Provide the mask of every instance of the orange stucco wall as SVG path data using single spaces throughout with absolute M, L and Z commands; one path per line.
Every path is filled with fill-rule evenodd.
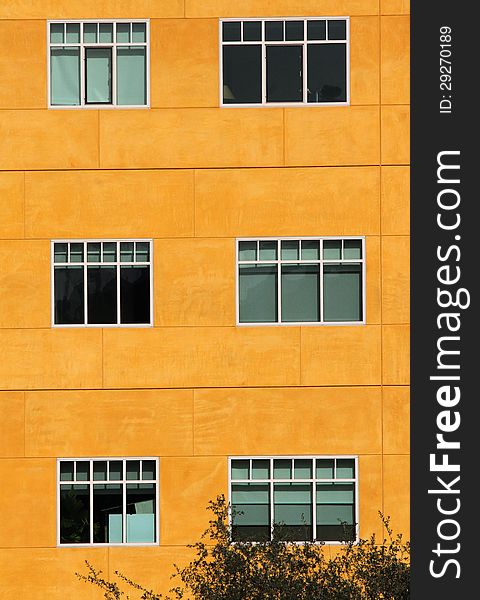
M 77 581 L 74 575 L 86 558 L 108 573 L 118 570 L 166 592 L 173 563 L 188 560 L 187 544 L 195 541 L 207 523 L 206 502 L 227 488 L 228 455 L 350 454 L 359 455 L 360 535 L 379 532 L 378 509 L 390 515 L 396 530 L 409 531 L 409 130 L 409 2 L 398 0 L 123 0 L 10 0 L 0 3 L 0 495 L 0 597 L 4 600 L 100 599 L 101 592 Z M 351 106 L 331 107 L 219 108 L 218 18 L 224 17 L 314 16 L 349 16 L 351 20 Z M 316 236 L 366 235 L 366 326 L 336 327 L 235 327 L 235 238 L 243 236 Z M 151 108 L 142 110 L 47 110 L 46 19 L 151 18 Z M 149 548 L 56 548 L 56 457 L 156 456 L 160 458 L 160 547 Z M 152 237 L 154 252 L 154 327 L 141 329 L 51 329 L 50 239 Z

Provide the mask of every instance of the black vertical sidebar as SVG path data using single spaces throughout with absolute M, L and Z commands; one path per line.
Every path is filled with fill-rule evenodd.
M 476 374 L 480 374 L 479 325 L 476 313 L 480 270 L 480 196 L 478 191 L 480 122 L 478 107 L 479 40 L 474 4 L 459 2 L 412 0 L 411 13 L 411 382 L 411 453 L 412 599 L 469 600 L 480 596 L 474 577 L 480 528 L 477 507 L 480 503 L 480 453 L 475 443 L 480 437 L 478 410 L 480 399 Z

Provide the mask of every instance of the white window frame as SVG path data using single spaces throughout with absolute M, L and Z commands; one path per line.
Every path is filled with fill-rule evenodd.
M 357 326 L 366 324 L 366 245 L 365 236 L 323 236 L 303 237 L 299 236 L 287 237 L 262 237 L 236 238 L 235 261 L 236 293 L 236 325 L 241 327 L 266 326 Z M 346 264 L 350 263 L 361 264 L 362 268 L 362 319 L 358 321 L 323 321 L 323 265 L 328 263 Z M 319 284 L 320 288 L 319 300 L 320 304 L 320 321 L 281 322 L 281 274 L 280 269 L 282 264 L 320 264 Z M 278 322 L 240 322 L 240 299 L 239 264 L 276 264 L 278 268 L 277 281 L 277 304 Z M 320 241 L 320 259 L 314 260 L 307 259 L 289 260 L 281 260 L 280 253 L 281 242 L 290 240 L 295 241 Z M 323 259 L 323 241 L 348 240 L 359 240 L 362 244 L 362 259 Z M 239 261 L 239 244 L 244 241 L 257 242 L 257 257 L 258 255 L 258 242 L 267 241 L 277 241 L 277 260 Z
M 338 482 L 347 483 L 354 483 L 355 497 L 354 505 L 355 515 L 355 544 L 359 541 L 360 518 L 359 507 L 359 464 L 358 455 L 279 455 L 259 456 L 246 455 L 242 456 L 232 456 L 228 458 L 228 521 L 230 528 L 232 524 L 232 483 L 269 483 L 270 507 L 270 526 L 272 534 L 274 527 L 274 489 L 273 487 L 275 483 L 312 483 L 312 523 L 313 543 L 317 544 L 332 545 L 337 545 L 342 544 L 342 541 L 325 541 L 316 539 L 316 483 L 334 483 Z M 354 479 L 318 479 L 315 476 L 315 462 L 313 462 L 313 477 L 309 479 L 293 479 L 293 473 L 291 479 L 274 479 L 273 462 L 277 459 L 287 459 L 291 460 L 300 459 L 310 459 L 314 461 L 317 459 L 348 459 L 354 460 L 355 464 L 355 475 Z M 252 467 L 251 460 L 270 460 L 270 477 L 265 479 L 234 480 L 232 477 L 232 460 L 250 460 L 250 473 Z M 306 543 L 305 541 L 292 541 L 291 544 L 296 545 L 302 545 Z M 333 466 L 336 468 L 336 461 Z
M 85 547 L 129 547 L 158 546 L 160 543 L 160 508 L 159 503 L 160 495 L 159 491 L 160 485 L 160 462 L 158 457 L 97 457 L 93 458 L 87 457 L 57 458 L 56 481 L 56 498 L 57 502 L 56 519 L 57 532 L 56 537 L 56 545 L 60 548 Z M 122 484 L 123 503 L 126 508 L 126 484 L 131 483 L 155 483 L 156 487 L 155 502 L 156 502 L 155 513 L 155 542 L 120 542 L 112 543 L 106 542 L 102 543 L 98 542 L 80 543 L 61 543 L 60 539 L 61 535 L 60 528 L 61 519 L 60 510 L 60 483 L 67 484 L 82 484 L 89 485 L 90 505 L 89 509 L 90 513 L 89 517 L 90 523 L 90 539 L 93 540 L 93 489 L 94 484 L 110 483 Z M 156 465 L 156 476 L 155 480 L 133 480 L 125 479 L 105 482 L 93 479 L 93 463 L 103 461 L 123 461 L 123 472 L 126 476 L 126 461 L 132 460 L 155 461 Z M 60 480 L 60 466 L 62 462 L 90 462 L 90 479 L 85 481 L 71 482 Z M 123 516 L 122 536 L 126 537 L 126 514 L 124 511 Z
M 70 239 L 56 239 L 51 241 L 51 323 L 53 328 L 126 328 L 140 328 L 153 327 L 153 300 L 154 296 L 153 287 L 153 239 L 134 238 L 122 239 L 118 238 L 110 239 L 106 238 L 98 239 Z M 149 323 L 133 323 L 124 324 L 120 323 L 120 286 L 119 271 L 121 266 L 137 265 L 147 264 L 150 268 L 149 278 L 150 290 L 150 308 Z M 98 266 L 115 266 L 117 269 L 117 323 L 109 324 L 87 324 L 88 306 L 87 297 L 88 293 L 87 282 L 87 265 Z M 60 266 L 84 266 L 84 323 L 80 324 L 55 324 L 55 292 L 54 275 L 55 265 Z M 120 242 L 146 242 L 150 244 L 149 259 L 148 263 L 126 262 L 120 262 L 119 248 Z M 109 242 L 113 242 L 117 243 L 117 260 L 113 262 L 101 262 L 87 263 L 86 245 L 91 242 L 96 243 Z M 57 243 L 84 243 L 84 262 L 76 262 L 54 263 L 54 245 Z
M 150 109 L 150 19 L 88 19 L 84 20 L 47 20 L 47 88 L 48 108 L 64 110 L 92 109 L 96 110 L 101 109 Z M 136 105 L 116 105 L 116 68 L 117 64 L 116 51 L 117 46 L 133 46 L 146 47 L 146 104 Z M 80 47 L 80 106 L 51 105 L 51 62 L 50 51 L 51 47 Z M 85 47 L 102 48 L 112 48 L 112 104 L 107 104 L 85 104 Z M 50 43 L 50 24 L 65 24 L 80 23 L 80 43 L 74 43 Z M 113 23 L 113 42 L 84 43 L 83 38 L 83 25 L 90 23 Z M 116 43 L 116 23 L 146 23 L 146 42 L 128 42 Z
M 219 19 L 219 75 L 220 79 L 219 94 L 220 107 L 229 108 L 270 107 L 285 107 L 306 106 L 311 107 L 334 106 L 350 106 L 350 17 L 344 16 L 328 17 L 330 16 L 302 17 L 291 17 L 253 18 L 243 17 Z M 306 50 L 307 44 L 327 44 L 331 43 L 346 43 L 346 102 L 321 102 L 317 103 L 307 102 L 307 84 L 308 80 L 307 67 L 307 54 Z M 262 102 L 256 103 L 223 103 L 223 45 L 262 45 Z M 285 46 L 290 45 L 297 46 L 302 45 L 304 49 L 303 54 L 303 102 L 267 102 L 266 96 L 267 92 L 266 69 L 266 47 L 271 45 Z M 266 21 L 304 21 L 304 41 L 265 41 L 265 25 Z M 262 41 L 244 41 L 224 42 L 222 34 L 222 23 L 227 22 L 256 22 L 262 22 Z M 307 21 L 340 20 L 346 21 L 346 40 L 307 40 Z

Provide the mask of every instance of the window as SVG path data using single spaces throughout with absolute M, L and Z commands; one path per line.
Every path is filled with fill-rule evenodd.
M 148 105 L 149 91 L 149 25 L 148 21 L 82 21 L 71 21 L 65 22 L 51 21 L 47 24 L 49 68 L 49 107 L 56 107 L 144 107 Z
M 52 278 L 52 288 L 53 324 L 67 326 L 152 325 L 152 304 L 151 241 L 141 240 L 102 241 L 89 240 L 87 241 L 53 241 L 52 246 L 53 269 Z
M 349 83 L 348 79 L 349 65 L 348 47 L 349 33 L 349 18 L 338 18 L 247 20 L 225 20 L 220 22 L 221 50 L 221 105 L 276 104 L 290 103 L 299 104 L 347 104 L 349 100 Z
M 256 457 L 252 458 L 238 457 L 230 459 L 230 500 L 232 508 L 232 541 L 263 541 L 271 539 L 275 524 L 281 524 L 281 537 L 289 541 L 320 541 L 333 543 L 357 539 L 357 459 L 353 457 Z
M 58 544 L 157 544 L 159 539 L 158 516 L 158 460 L 154 458 L 104 459 L 60 459 L 57 464 L 58 480 Z
M 238 324 L 283 324 L 316 323 L 343 324 L 364 322 L 364 238 L 331 238 L 269 239 L 239 239 L 237 249 L 238 274 L 237 287 L 238 292 L 237 319 Z

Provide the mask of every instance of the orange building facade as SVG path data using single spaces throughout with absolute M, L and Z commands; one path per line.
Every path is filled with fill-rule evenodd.
M 354 461 L 354 519 L 361 537 L 382 533 L 378 511 L 391 516 L 394 529 L 409 534 L 409 2 L 400 0 L 246 0 L 124 0 L 114 3 L 101 0 L 9 0 L 0 5 L 0 408 L 0 596 L 4 599 L 101 598 L 101 592 L 76 580 L 86 558 L 108 575 L 118 570 L 164 593 L 169 589 L 173 563 L 183 564 L 192 554 L 186 545 L 195 542 L 208 523 L 207 502 L 221 493 L 232 499 L 232 470 L 246 460 L 263 461 L 281 460 Z M 323 102 L 311 99 L 311 79 L 295 101 L 268 102 L 273 66 L 263 64 L 263 101 L 228 102 L 222 23 L 269 22 L 301 22 L 307 37 L 308 21 L 346 22 L 345 96 Z M 93 524 L 83 542 L 63 543 L 60 520 L 61 487 L 111 485 L 92 469 L 84 481 L 79 464 L 102 459 L 114 473 L 112 462 L 124 461 L 119 492 L 128 505 L 129 485 L 152 490 L 152 522 L 143 496 L 134 497 L 137 514 L 119 511 L 120 538 L 114 538 L 114 519 L 108 520 L 109 537 L 100 539 Z M 107 265 L 110 246 L 102 246 L 102 266 L 117 270 L 115 323 L 93 316 L 95 296 L 85 287 L 80 319 L 73 323 L 58 314 L 56 269 L 67 263 L 88 279 L 87 255 L 94 264 L 95 243 L 116 242 L 115 268 Z M 85 23 L 114 24 L 117 37 L 123 31 L 118 23 L 133 23 L 127 38 L 109 38 L 109 27 L 95 30 L 108 41 L 75 46 L 76 27 L 59 29 L 58 55 L 79 62 L 79 105 L 53 105 L 67 88 L 56 88 L 51 23 L 82 24 L 79 35 L 86 36 Z M 241 260 L 260 261 L 274 240 L 278 272 L 272 318 L 242 319 L 253 283 L 242 289 Z M 287 265 L 278 264 L 280 255 L 294 265 L 304 259 L 320 288 L 318 318 L 288 317 Z M 338 239 L 343 250 L 336 263 L 357 261 L 360 311 L 355 318 L 332 317 L 343 288 L 327 288 L 328 248 L 335 252 Z M 137 244 L 129 268 L 148 269 L 143 297 L 148 309 L 140 323 L 127 316 L 122 283 L 129 243 Z M 118 47 L 145 67 L 143 106 L 127 107 L 119 88 L 124 72 Z M 99 63 L 113 70 L 111 96 L 105 103 L 93 82 Z M 128 543 L 128 523 L 138 517 L 152 531 L 138 543 Z M 317 461 L 311 480 L 319 506 L 323 482 Z M 319 42 L 339 46 L 334 24 Z M 77 479 L 62 474 L 59 458 L 76 468 Z M 309 37 L 290 45 L 301 49 L 305 67 Z M 76 251 L 83 252 L 82 268 L 74 264 Z M 143 459 L 142 476 L 136 461 Z

